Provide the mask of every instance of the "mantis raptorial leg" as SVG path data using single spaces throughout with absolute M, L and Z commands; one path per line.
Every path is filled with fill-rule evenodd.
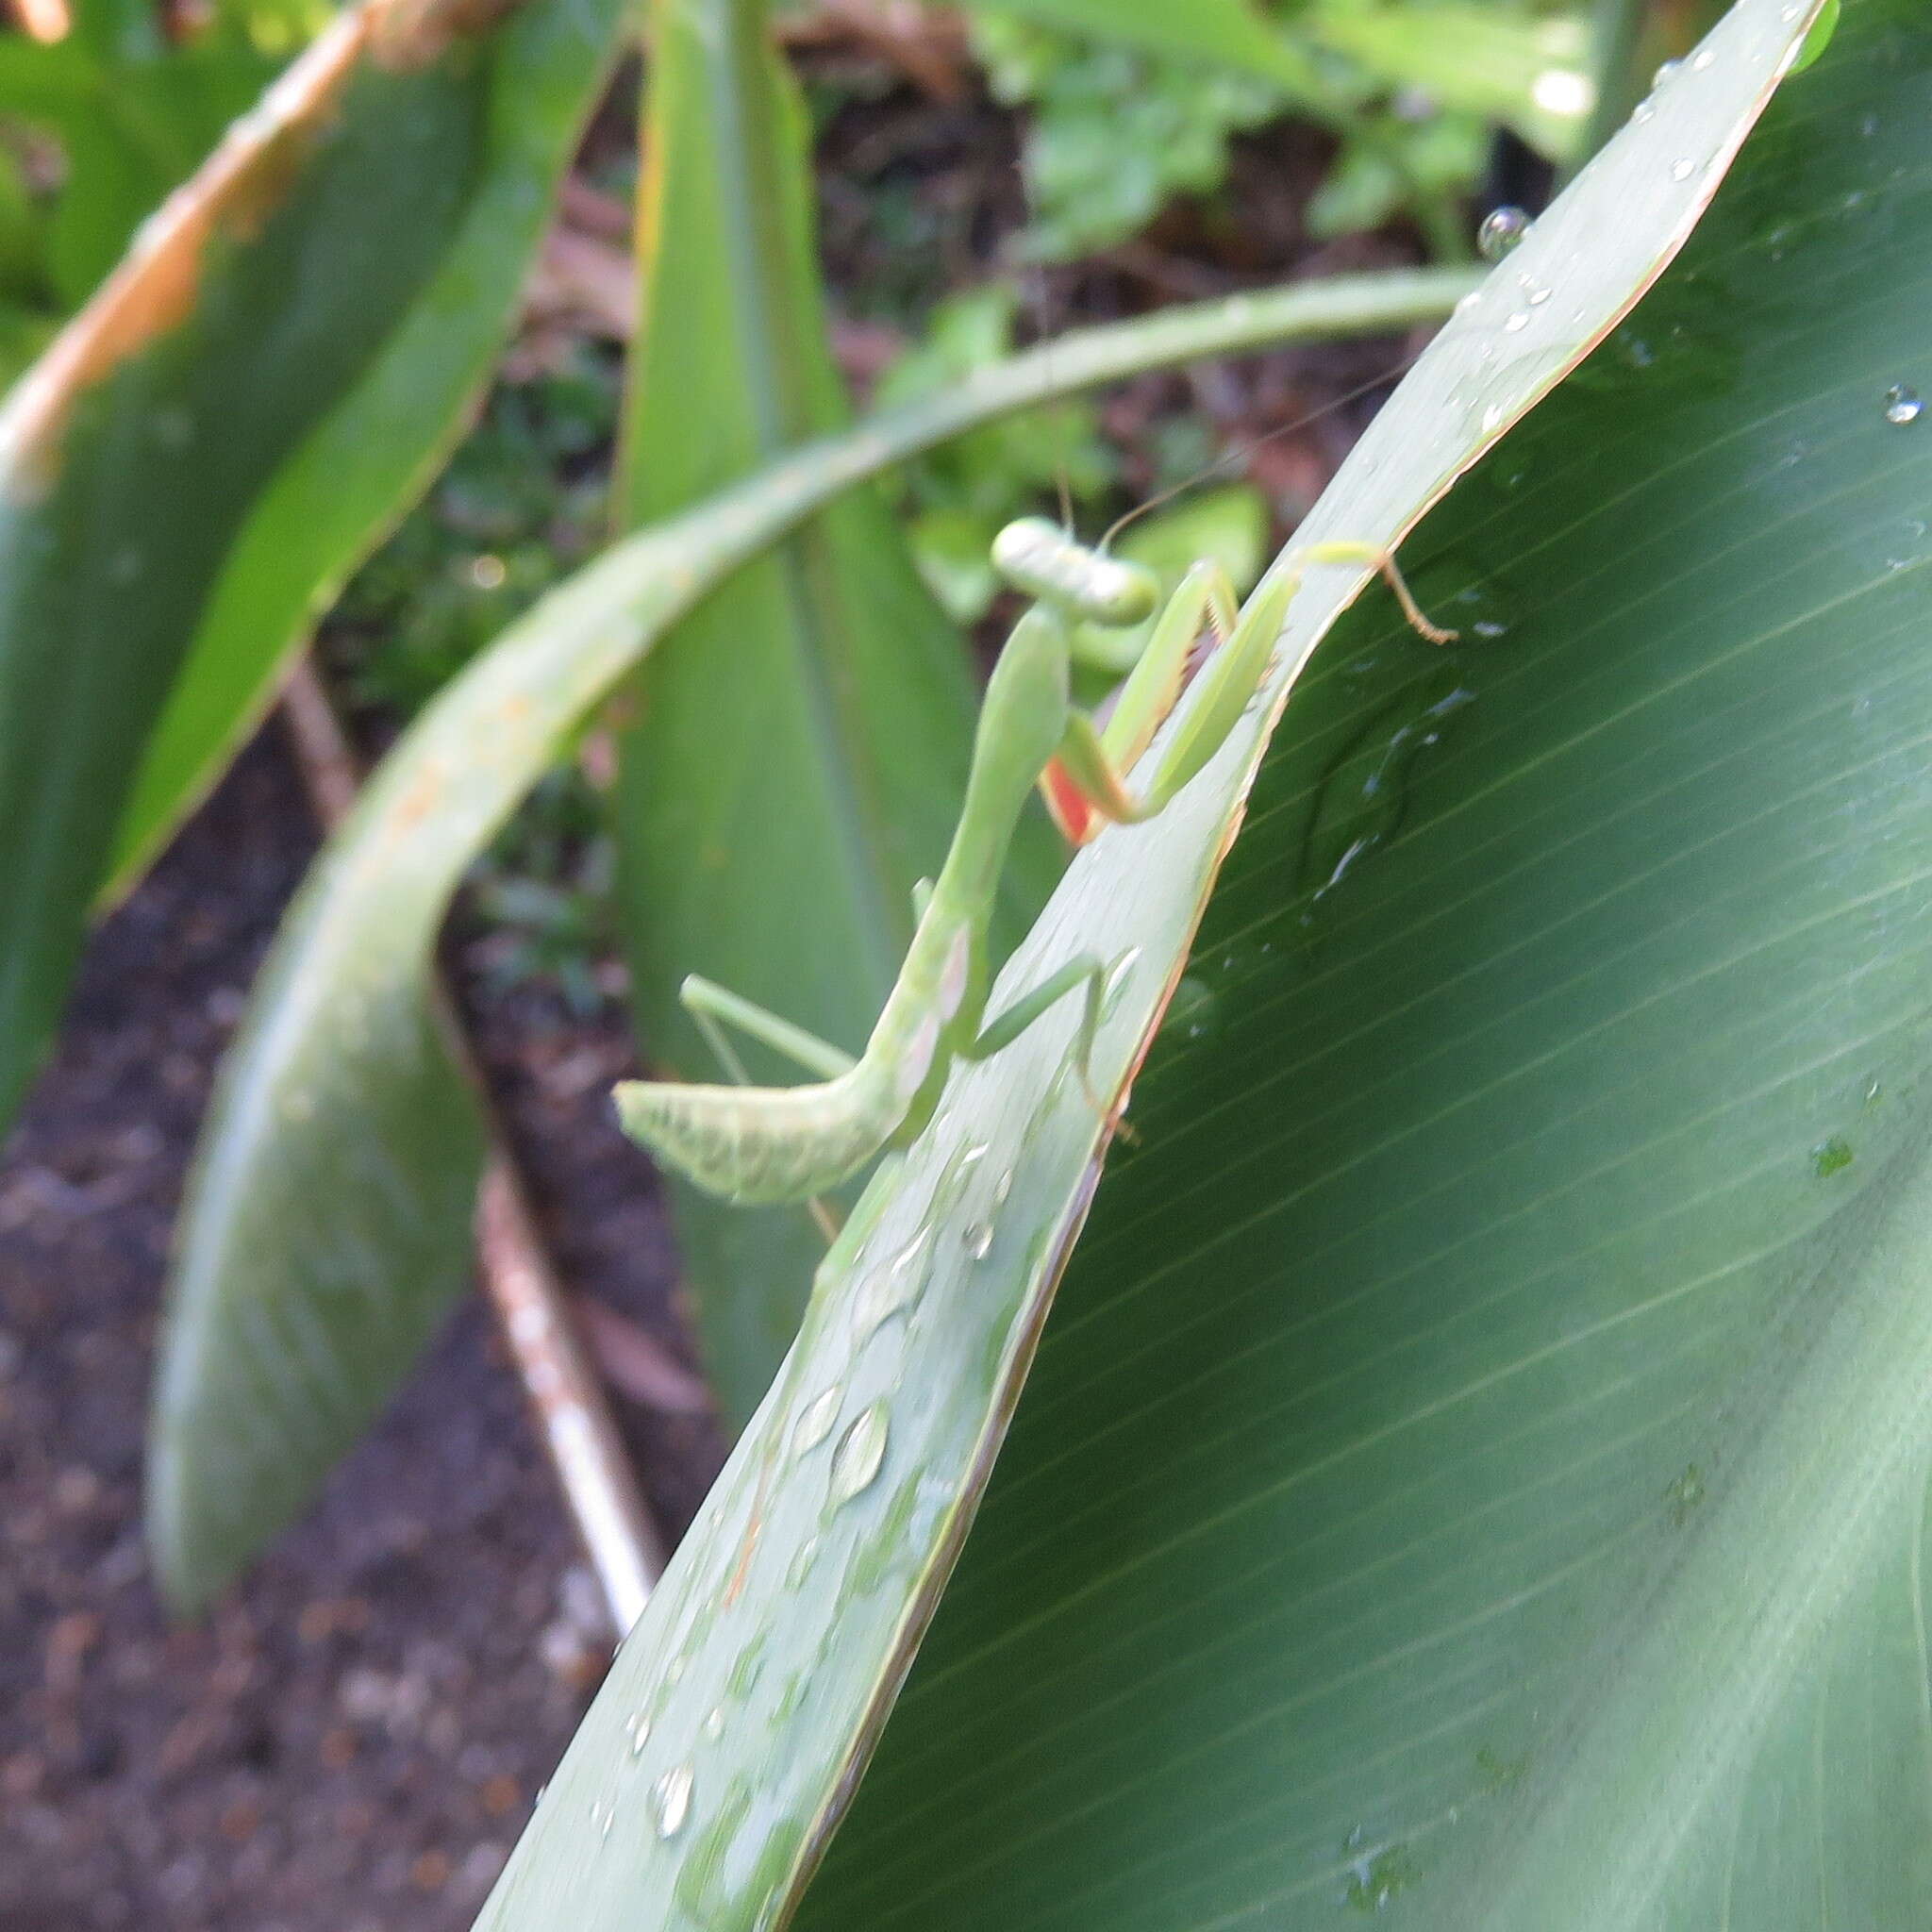
M 1105 822 L 1130 823 L 1156 815 L 1209 762 L 1263 681 L 1291 604 L 1309 566 L 1372 563 L 1389 581 L 1409 624 L 1434 642 L 1454 638 L 1423 616 L 1388 550 L 1371 544 L 1324 541 L 1290 554 L 1240 608 L 1226 576 L 1213 564 L 1197 564 L 1168 601 L 1104 728 L 1074 707 L 1069 691 L 1076 625 L 1135 625 L 1153 614 L 1160 595 L 1151 573 L 1075 544 L 1052 525 L 1031 520 L 1007 526 L 993 545 L 995 566 L 1035 602 L 1017 621 L 990 679 L 977 727 L 964 804 L 941 874 L 915 894 L 915 934 L 863 1054 L 857 1059 L 709 981 L 687 979 L 681 997 L 741 1084 L 743 1071 L 721 1030 L 727 1024 L 792 1058 L 819 1079 L 792 1088 L 626 1081 L 614 1096 L 626 1133 L 711 1192 L 744 1202 L 807 1202 L 844 1181 L 886 1147 L 908 1143 L 930 1116 L 953 1062 L 994 1054 L 1066 996 L 1082 991 L 1086 1001 L 1074 1051 L 1082 1078 L 1098 1026 L 1106 967 L 1095 958 L 1077 958 L 989 1021 L 986 944 L 1000 872 L 1028 794 L 1039 783 L 1074 838 L 1086 840 Z M 1129 782 L 1179 694 L 1189 655 L 1204 628 L 1219 640 L 1185 717 L 1162 748 L 1144 790 Z

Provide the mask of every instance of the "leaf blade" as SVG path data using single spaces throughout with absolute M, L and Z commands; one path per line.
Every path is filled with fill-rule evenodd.
M 161 213 L 146 241 L 12 391 L 0 425 L 0 481 L 8 566 L 0 590 L 0 868 L 10 883 L 0 933 L 0 1116 L 9 1112 L 50 1035 L 132 772 L 237 530 L 280 464 L 360 371 L 441 257 L 459 219 L 469 169 L 483 137 L 483 103 L 461 27 L 451 31 L 434 8 L 402 31 L 388 6 L 368 6 L 339 18 Z
M 869 1190 L 821 1274 L 798 1346 L 612 1673 L 478 1924 L 516 1932 L 564 1914 L 591 1932 L 645 1920 L 718 1928 L 780 1921 L 791 1909 L 856 1782 L 945 1574 L 1013 1405 L 1065 1252 L 1085 1212 L 1102 1128 L 1067 1063 L 1072 1015 L 1043 1022 L 990 1061 L 958 1071 L 931 1132 Z M 1318 515 L 1321 535 L 1389 541 L 1623 309 L 1692 223 L 1709 182 L 1657 198 L 1652 225 L 1607 249 L 1605 210 L 1624 201 L 1656 155 L 1642 140 L 1582 181 L 1531 245 L 1523 271 L 1576 259 L 1590 267 L 1576 303 L 1513 331 L 1514 276 L 1501 274 L 1453 321 L 1366 437 Z M 1131 1076 L 1191 934 L 1268 721 L 1246 720 L 1201 778 L 1152 823 L 1111 832 L 1084 851 L 1006 972 L 995 1007 L 1080 953 L 1110 958 L 1114 1002 L 1092 1063 L 1103 1099 Z M 1763 105 L 1791 40 L 1768 5 L 1735 15 L 1740 57 L 1677 104 L 1707 130 L 1714 167 Z M 1300 659 L 1359 582 L 1323 577 L 1299 601 L 1269 695 L 1282 699 Z M 1469 377 L 1499 334 L 1527 334 L 1526 353 L 1471 401 Z M 905 1909 L 984 1921 L 981 1906 L 939 1883 Z M 971 1812 L 935 1820 L 929 1808 L 919 1827 L 930 1842 L 974 1826 Z M 884 1915 L 912 1894 L 901 1866 L 902 1891 L 867 1897 L 864 1910 Z M 1049 1870 L 1025 1905 L 1058 1896 Z M 924 1267 L 923 1287 L 908 1298 L 896 1284 Z M 851 1923 L 833 1894 L 825 1922 Z
M 490 52 L 479 155 L 458 230 L 376 356 L 279 470 L 250 510 L 212 590 L 173 690 L 153 729 L 121 819 L 103 898 L 122 897 L 211 785 L 266 708 L 290 654 L 301 648 L 314 612 L 326 605 L 441 464 L 490 370 L 560 175 L 618 49 L 619 9 L 606 0 L 559 5 L 548 0 L 517 10 Z
M 319 1379 L 341 1379 L 363 1357 L 355 1295 L 415 1294 L 425 1307 L 391 1320 L 405 1338 L 447 1303 L 453 1257 L 468 1251 L 462 1151 L 474 1133 L 474 1108 L 437 1051 L 426 969 L 451 895 L 475 856 L 667 624 L 795 522 L 895 461 L 1004 413 L 1161 363 L 1263 342 L 1440 316 L 1471 283 L 1460 271 L 1374 276 L 1249 297 L 1070 338 L 784 459 L 683 517 L 625 541 L 547 597 L 443 693 L 387 758 L 292 908 L 227 1060 L 199 1145 L 171 1278 L 150 1462 L 149 1532 L 158 1574 L 178 1606 L 203 1602 L 325 1475 L 334 1454 L 325 1426 L 281 1414 L 270 1381 L 253 1413 L 230 1398 L 252 1378 L 250 1332 L 277 1326 L 341 1363 L 315 1369 Z M 288 1240 L 281 1202 L 298 1216 L 329 1203 L 343 1224 L 313 1252 Z M 400 1351 L 370 1366 L 361 1401 L 372 1409 L 408 1366 Z M 338 1177 L 366 1169 L 378 1186 L 342 1191 Z M 340 1250 L 352 1265 L 345 1290 L 328 1258 Z
M 924 589 L 882 500 L 864 488 L 830 506 L 723 586 L 656 648 L 632 686 L 610 817 L 620 854 L 619 907 L 639 1033 L 654 1064 L 690 1079 L 721 1074 L 677 996 L 686 974 L 697 972 L 852 1052 L 861 1045 L 910 938 L 913 882 L 939 870 L 963 774 L 974 707 L 962 640 Z M 799 442 L 846 425 L 850 412 L 828 349 L 812 229 L 808 125 L 759 6 L 659 0 L 640 218 L 642 326 L 631 360 L 620 518 L 629 527 L 659 520 Z M 756 1407 L 794 1330 L 824 1241 L 803 1209 L 728 1208 L 673 1176 L 667 1188 L 710 1381 L 734 1423 Z M 1022 930 L 1058 868 L 1043 821 L 1019 841 L 1006 926 Z M 790 1080 L 796 1069 L 746 1047 L 754 1077 Z
M 1932 75 L 1922 21 L 1883 7 L 1849 16 L 1828 60 L 1778 101 L 1698 237 L 1592 370 L 1525 423 L 1412 543 L 1507 580 L 1509 636 L 1456 666 L 1476 694 L 1408 771 L 1407 817 L 1319 899 L 1346 823 L 1324 794 L 1360 739 L 1426 711 L 1428 660 L 1358 611 L 1300 687 L 1203 936 L 1224 1033 L 1156 1052 L 1137 1116 L 1146 1143 L 1101 1197 L 974 1542 L 898 1716 L 826 1873 L 823 1923 L 1324 1924 L 1345 1906 L 1431 1927 L 1788 1925 L 1908 1921 L 1926 1879 L 1918 1571 L 1932 1422 L 1925 1400 L 1924 1027 L 1923 591 L 1907 530 L 1932 494 L 1932 453 L 1886 415 L 1886 391 L 1922 357 L 1924 174 L 1904 154 Z M 1880 148 L 1815 173 L 1822 131 L 1870 125 Z

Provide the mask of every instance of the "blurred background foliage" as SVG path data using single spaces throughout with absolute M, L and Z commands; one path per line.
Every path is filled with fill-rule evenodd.
M 1071 264 L 1158 249 L 1164 227 L 1205 231 L 1239 274 L 1254 227 L 1235 218 L 1233 172 L 1240 140 L 1290 125 L 1314 131 L 1320 174 L 1300 200 L 1306 245 L 1391 228 L 1413 258 L 1450 260 L 1470 253 L 1473 217 L 1499 167 L 1532 185 L 1577 157 L 1595 88 L 1585 12 L 1559 0 L 1293 0 L 1207 10 L 1179 33 L 1172 7 L 1091 0 L 1028 0 L 966 10 L 962 44 L 940 12 L 940 92 L 964 76 L 1011 114 L 1015 187 L 991 246 L 974 235 L 962 290 L 960 242 L 903 165 L 878 169 L 864 217 L 869 274 L 838 289 L 860 348 L 841 358 L 857 387 L 887 404 L 935 391 L 1078 316 L 1083 292 Z M 13 0 L 12 31 L 0 38 L 0 380 L 13 380 L 119 259 L 140 225 L 332 14 L 316 0 Z M 513 357 L 445 474 L 350 586 L 332 618 L 327 645 L 354 700 L 386 721 L 405 721 L 516 615 L 601 542 L 620 396 L 622 315 Z M 1194 476 L 1220 453 L 1193 410 L 1136 424 L 1130 460 L 1094 406 L 1082 401 L 965 436 L 911 469 L 901 488 L 914 558 L 943 607 L 961 622 L 984 618 L 994 600 L 986 547 L 998 525 L 1027 508 L 1063 503 L 1085 523 L 1118 511 L 1124 480 L 1144 493 Z M 582 781 L 561 774 L 499 858 L 487 898 L 524 938 L 504 953 L 583 998 L 609 865 Z M 807 61 L 804 78 L 822 141 L 890 85 L 878 62 Z M 626 142 L 608 142 L 576 184 L 603 196 L 605 243 L 621 232 L 636 163 Z M 806 46 L 869 9 L 799 3 L 779 11 L 780 30 Z M 904 7 L 878 7 L 880 46 L 907 32 Z M 1262 508 L 1236 494 L 1220 500 L 1237 534 Z
M 1238 136 L 1297 117 L 1324 130 L 1333 147 L 1306 211 L 1307 236 L 1318 242 L 1404 223 L 1425 256 L 1449 259 L 1470 252 L 1470 205 L 1491 163 L 1499 125 L 1553 166 L 1575 156 L 1591 98 L 1587 20 L 1561 0 L 1281 0 L 1257 11 L 1255 42 L 1224 45 L 1204 31 L 1191 55 L 1176 51 L 1167 6 L 1041 1 L 970 10 L 967 42 L 992 99 L 1018 111 L 1024 223 L 1002 240 L 1002 267 L 1063 262 L 1134 244 L 1186 199 L 1199 221 L 1226 224 L 1231 155 Z M 0 38 L 0 382 L 13 380 L 119 259 L 140 225 L 334 10 L 315 0 L 15 0 L 12 31 Z M 407 713 L 594 543 L 618 400 L 614 358 L 575 343 L 558 366 L 515 372 L 500 386 L 443 480 L 354 586 L 340 612 L 362 696 Z M 1073 406 L 971 436 L 924 463 L 910 483 L 921 567 L 956 615 L 980 615 L 991 598 L 982 553 L 988 529 L 1065 486 L 1077 509 L 1099 508 L 1120 471 L 1091 408 Z M 999 359 L 1038 329 L 1009 282 L 936 297 L 929 277 L 897 288 L 889 275 L 858 297 L 902 342 L 874 396 L 898 401 Z M 877 85 L 876 74 L 807 73 L 820 127 Z M 914 215 L 889 187 L 876 219 L 885 242 Z M 801 40 L 812 37 L 822 8 L 799 0 L 779 17 Z M 622 194 L 629 162 L 619 157 L 602 177 Z M 1198 449 L 1175 449 L 1175 473 L 1200 465 Z

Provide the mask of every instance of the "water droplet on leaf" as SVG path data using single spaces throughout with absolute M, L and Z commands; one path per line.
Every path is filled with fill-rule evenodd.
M 1811 1158 L 1814 1172 L 1819 1178 L 1825 1178 L 1840 1173 L 1852 1164 L 1855 1157 L 1851 1144 L 1842 1136 L 1833 1136 L 1815 1145 L 1811 1150 Z
M 842 1396 L 842 1391 L 835 1384 L 811 1400 L 799 1414 L 793 1426 L 791 1446 L 793 1457 L 801 1457 L 817 1447 L 829 1434 L 837 1418 Z
M 845 1430 L 833 1453 L 829 1482 L 830 1496 L 835 1506 L 857 1498 L 875 1478 L 883 1463 L 889 1434 L 889 1420 L 884 1405 L 876 1402 L 860 1413 Z
M 672 1839 L 682 1829 L 689 1816 L 694 1775 L 690 1764 L 681 1764 L 662 1774 L 653 1785 L 650 1795 L 650 1808 L 655 1828 L 659 1839 Z
M 1492 262 L 1501 260 L 1521 243 L 1533 225 L 1531 217 L 1520 207 L 1506 205 L 1491 209 L 1478 226 L 1476 241 L 1478 251 L 1484 258 Z
M 887 1321 L 917 1301 L 924 1287 L 932 1259 L 932 1229 L 925 1225 L 887 1265 L 870 1271 L 860 1282 L 854 1303 L 853 1325 L 861 1340 L 873 1334 Z

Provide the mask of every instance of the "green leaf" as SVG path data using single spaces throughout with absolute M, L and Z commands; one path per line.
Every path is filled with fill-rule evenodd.
M 612 24 L 607 0 L 532 0 L 532 23 L 497 25 L 480 44 L 432 11 L 408 21 L 385 5 L 343 14 L 161 214 L 144 242 L 14 390 L 0 425 L 0 874 L 9 884 L 0 925 L 0 1120 L 8 1115 L 52 1031 L 91 902 L 107 867 L 130 781 L 187 652 L 242 545 L 244 609 L 227 614 L 226 687 L 210 693 L 198 664 L 187 729 L 204 758 L 230 742 L 259 693 L 345 521 L 385 513 L 348 484 L 399 486 L 447 422 L 482 353 L 473 331 L 450 375 L 414 376 L 425 396 L 397 408 L 396 440 L 344 455 L 340 437 L 375 441 L 368 408 L 394 397 L 397 331 L 419 365 L 456 292 L 443 272 L 502 304 L 515 265 L 503 258 L 481 278 L 470 218 L 503 225 L 502 191 L 541 203 L 541 185 L 525 168 L 504 171 L 507 107 L 525 79 L 555 85 L 558 47 L 583 91 L 593 82 Z M 151 842 L 204 774 L 191 760 L 142 794 L 142 835 Z M 478 309 L 492 335 L 502 308 Z
M 1406 1722 L 1427 1738 L 1459 1679 L 1423 1680 L 1428 1645 L 1399 1641 L 1439 1607 L 1410 1584 L 1419 1548 L 1495 1590 L 1501 1556 L 1456 1567 L 1480 1524 L 1455 1486 L 1429 1487 L 1445 1464 L 1468 1484 L 1493 1465 L 1491 1438 L 1457 1415 L 1403 1483 L 1421 1491 L 1415 1520 L 1362 1518 L 1343 1492 L 1313 1513 L 1252 1474 L 1315 1435 L 1341 1396 L 1319 1313 L 1325 1274 L 1284 1285 L 1242 1273 L 1246 1203 L 1221 1181 L 1234 1170 L 1263 1202 L 1301 1183 L 1306 1166 L 1272 1141 L 1308 1116 L 1296 1091 L 1245 1108 L 1222 1104 L 1263 1074 L 1229 1023 L 1222 1085 L 1143 1108 L 1154 1135 L 1108 1185 L 1123 1220 L 1087 1297 L 1046 1343 L 1058 1378 L 1020 1406 L 1014 1449 L 1047 1439 L 989 1502 L 924 1704 L 908 1703 L 806 1924 L 1264 1924 L 1274 1907 L 1330 1917 L 1349 1901 L 1339 1838 L 1316 1891 L 1296 1892 L 1304 1811 L 1323 1818 L 1351 1769 L 1384 1792 L 1383 1745 Z M 929 1133 L 872 1186 L 821 1274 L 799 1343 L 625 1649 L 478 1924 L 487 1932 L 784 1924 L 854 1789 L 972 1515 L 1092 1187 L 1104 1123 L 1069 1062 L 1071 1013 L 955 1075 Z M 1315 511 L 1307 537 L 1391 542 L 1615 322 L 1683 239 L 1806 24 L 1774 0 L 1747 0 L 1719 35 L 1718 52 L 1597 163 L 1430 348 Z M 1083 952 L 1111 959 L 1111 1003 L 1091 1072 L 1102 1101 L 1131 1076 L 1165 1001 L 1267 738 L 1301 663 L 1367 573 L 1346 569 L 1307 579 L 1266 696 L 1197 781 L 1149 824 L 1108 832 L 1082 853 L 1001 981 L 1007 998 Z M 1296 1789 L 1304 1712 L 1277 1684 L 1231 1673 L 1252 1622 L 1297 1638 L 1334 1585 L 1334 1641 L 1387 1674 L 1365 1701 L 1312 1650 L 1303 1689 L 1311 1723 L 1334 1707 L 1338 1761 Z M 1357 1446 L 1371 1470 L 1396 1464 L 1372 1412 L 1484 1334 L 1437 1322 L 1419 1342 L 1369 1308 L 1358 1381 L 1372 1413 Z M 1356 1095 L 1348 1040 L 1285 1001 L 1264 1009 L 1331 1074 L 1309 1105 Z M 1241 1370 L 1283 1324 L 1290 1331 L 1258 1414 L 1241 1407 Z M 1398 1094 L 1433 1037 L 1391 1011 L 1399 1056 L 1372 1092 Z M 1541 1928 L 1606 1918 L 1587 1886 L 1521 1914 Z M 1390 1198 L 1426 1232 L 1455 1199 L 1412 1202 L 1406 1165 L 1386 1150 Z M 1398 1891 L 1411 1868 L 1376 1843 L 1357 1903 Z M 1560 1407 L 1526 1479 L 1532 1486 L 1586 1419 Z M 1272 905 L 1301 895 L 1265 842 L 1254 876 Z M 1433 675 L 1457 669 L 1397 629 L 1376 661 L 1416 655 Z M 1397 964 L 1434 982 L 1440 947 L 1406 934 Z M 1479 1158 L 1500 1127 L 1447 1125 L 1452 1155 Z M 1132 1333 L 1116 1338 L 1101 1318 L 1125 1284 Z M 1207 1753 L 1223 1736 L 1256 1746 L 1224 1770 Z M 1187 1278 L 1151 1277 L 1163 1257 L 1194 1256 Z M 1492 1403 L 1506 1457 L 1512 1411 L 1503 1392 Z M 1170 1402 L 1156 1418 L 1125 1367 Z M 1174 1158 L 1206 1198 L 1172 1185 Z M 1426 1279 L 1411 1307 L 1435 1314 Z
M 446 157 L 442 163 L 464 181 L 464 210 L 441 255 L 374 356 L 254 502 L 200 614 L 193 641 L 147 745 L 122 817 L 105 896 L 124 893 L 214 782 L 265 709 L 291 655 L 304 646 L 309 625 L 443 462 L 493 362 L 551 206 L 552 192 L 609 71 L 625 19 L 620 0 L 535 0 L 508 18 L 471 84 L 476 93 L 480 134 L 475 158 Z
M 1576 154 L 1596 92 L 1587 68 L 1587 31 L 1580 17 L 1551 17 L 1531 21 L 1508 19 L 1492 8 L 1463 5 L 1341 6 L 1317 6 L 1303 25 L 1314 44 L 1349 56 L 1387 83 L 1419 89 L 1445 107 L 1505 122 L 1545 156 L 1564 159 Z
M 1299 92 L 1316 92 L 1320 84 L 1307 60 L 1245 0 L 1189 0 L 1184 8 L 1166 0 L 968 0 L 972 9 L 1029 20 L 1042 25 L 1143 49 L 1151 53 L 1247 71 Z
M 897 526 L 871 489 L 854 491 L 738 575 L 658 645 L 637 685 L 613 814 L 620 843 L 620 903 L 640 1032 L 650 1061 L 691 1079 L 725 1076 L 676 998 L 685 975 L 697 972 L 855 1051 L 861 1047 L 911 936 L 911 886 L 940 868 L 963 778 L 975 701 L 963 645 L 917 576 Z M 770 43 L 764 8 L 748 0 L 658 0 L 645 139 L 641 330 L 630 362 L 632 399 L 620 495 L 627 525 L 658 521 L 815 434 L 841 427 L 849 412 L 828 348 L 814 255 L 808 128 L 791 83 Z M 668 1191 L 712 1385 L 734 1421 L 751 1413 L 791 1341 L 824 1241 L 803 1208 L 734 1209 L 676 1180 Z M 1007 938 L 1024 930 L 1059 864 L 1042 814 L 1016 855 Z M 797 1069 L 744 1043 L 753 1077 L 790 1081 Z
M 1150 368 L 1287 341 L 1400 328 L 1442 315 L 1473 283 L 1462 272 L 1403 272 L 1253 294 L 1069 337 L 785 459 L 699 509 L 628 541 L 546 598 L 436 700 L 390 756 L 291 911 L 230 1054 L 202 1140 L 177 1240 L 150 1455 L 149 1529 L 163 1587 L 179 1607 L 204 1602 L 298 1508 L 400 1378 L 460 1276 L 475 1175 L 475 1109 L 438 1044 L 428 986 L 433 942 L 456 886 L 522 798 L 660 634 L 734 570 L 854 484 L 993 418 Z
M 0 935 L 0 1119 L 8 1113 L 51 1029 L 129 773 L 235 528 L 276 465 L 373 350 L 450 235 L 477 131 L 474 98 L 441 60 L 386 70 L 362 56 L 370 15 L 349 15 L 309 53 L 265 120 L 250 127 L 168 211 L 151 238 L 12 391 L 0 424 L 0 869 L 9 884 Z
M 1433 1932 L 1614 1932 L 1917 1924 L 1932 1880 L 1923 1562 L 1932 1442 L 1928 932 L 1932 425 L 1891 388 L 1931 389 L 1932 187 L 1920 137 L 1932 98 L 1932 32 L 1920 7 L 1851 6 L 1831 50 L 1776 100 L 1690 247 L 1589 366 L 1490 456 L 1408 543 L 1421 592 L 1504 631 L 1439 658 L 1366 603 L 1341 624 L 1296 690 L 1194 953 L 1210 1006 L 1149 1058 L 1132 1117 L 1141 1137 L 1108 1174 L 961 1567 L 802 1925 L 1328 1926 L 1358 1910 Z M 1497 275 L 1516 298 L 1573 299 L 1537 235 Z M 1655 129 L 1709 75 L 1685 71 L 1653 103 Z M 1703 146 L 1652 145 L 1663 175 Z

